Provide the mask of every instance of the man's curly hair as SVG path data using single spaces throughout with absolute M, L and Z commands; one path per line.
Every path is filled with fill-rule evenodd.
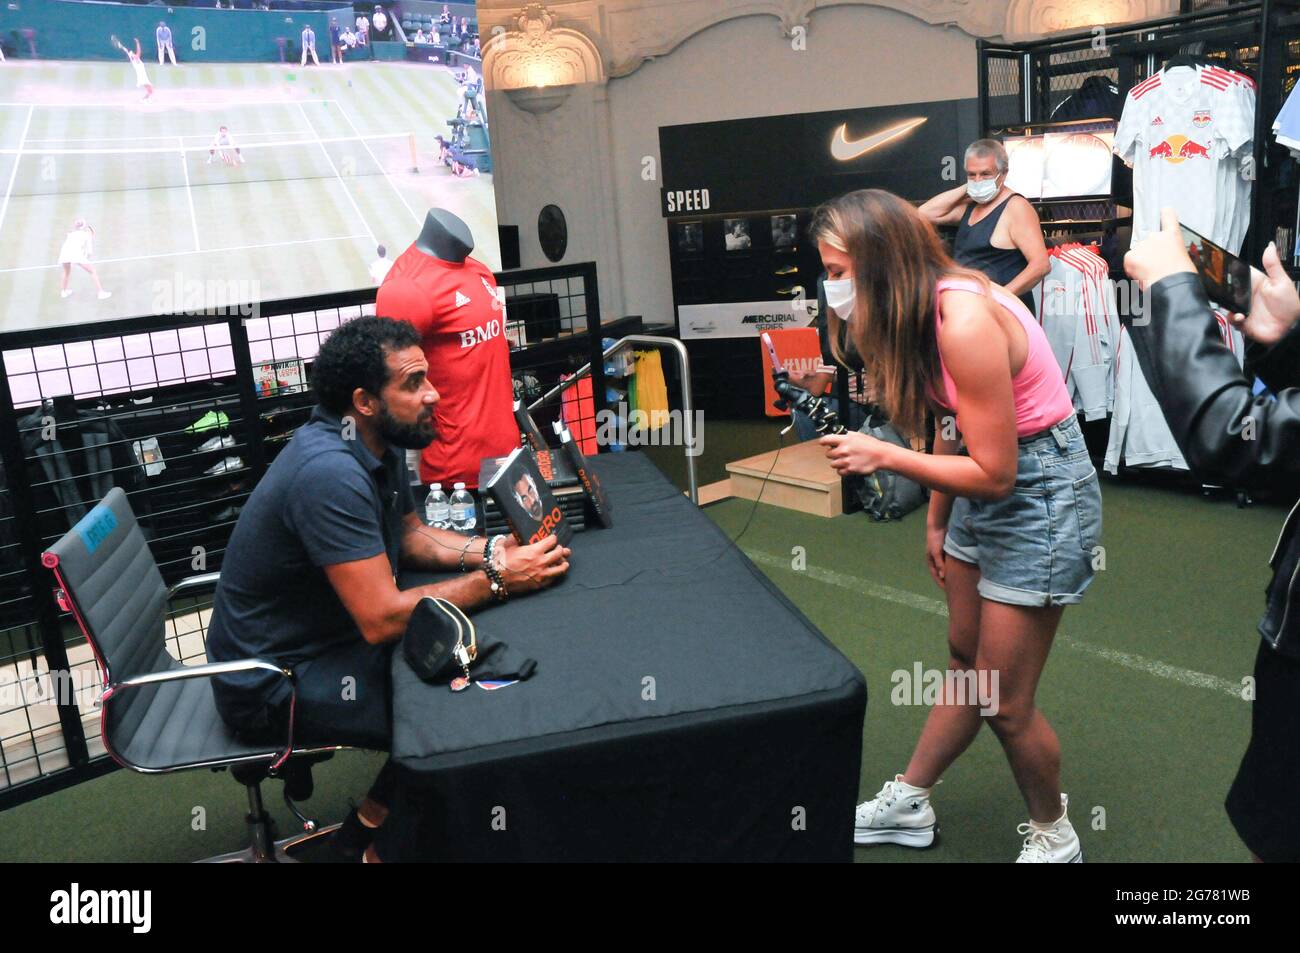
M 421 345 L 421 336 L 409 322 L 385 317 L 363 316 L 342 324 L 325 339 L 314 362 L 312 384 L 317 400 L 326 411 L 341 416 L 352 409 L 352 395 L 358 387 L 378 396 L 388 381 L 387 352 Z

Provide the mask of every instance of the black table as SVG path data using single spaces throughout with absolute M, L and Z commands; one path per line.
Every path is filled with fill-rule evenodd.
M 717 527 L 639 453 L 600 455 L 591 462 L 611 497 L 615 527 L 576 534 L 569 576 L 550 590 L 484 609 L 474 616 L 479 629 L 539 662 L 532 679 L 491 693 L 474 686 L 459 694 L 420 682 L 398 652 L 393 655 L 394 755 L 401 776 L 385 841 L 386 860 L 850 860 L 852 818 L 858 785 L 866 689 L 863 677 Z M 404 574 L 403 587 L 432 582 L 434 575 Z

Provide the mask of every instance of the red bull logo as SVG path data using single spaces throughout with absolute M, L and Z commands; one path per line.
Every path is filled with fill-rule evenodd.
M 1166 138 L 1149 149 L 1149 158 L 1163 158 L 1170 163 L 1177 164 L 1187 159 L 1195 157 L 1211 159 L 1208 147 L 1181 135 L 1174 135 Z
M 1209 124 L 1212 120 L 1212 116 L 1210 110 L 1199 110 L 1194 115 L 1192 121 L 1199 129 Z

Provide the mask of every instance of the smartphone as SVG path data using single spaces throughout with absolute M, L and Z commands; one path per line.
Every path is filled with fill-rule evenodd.
M 1209 299 L 1232 312 L 1249 313 L 1251 302 L 1252 270 L 1246 262 L 1187 227 L 1180 226 L 1186 248 Z
M 779 374 L 786 371 L 778 357 L 773 343 L 768 332 L 761 333 L 761 340 L 769 358 L 772 368 L 774 374 Z

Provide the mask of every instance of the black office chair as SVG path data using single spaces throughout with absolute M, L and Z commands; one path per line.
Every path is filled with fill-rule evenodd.
M 71 613 L 93 650 L 106 689 L 101 697 L 101 733 L 105 748 L 118 764 L 142 773 L 165 773 L 196 768 L 226 769 L 248 790 L 250 846 L 243 850 L 208 859 L 212 862 L 272 862 L 293 860 L 288 851 L 332 833 L 339 825 L 322 829 L 298 810 L 292 799 L 310 796 L 310 766 L 343 747 L 294 748 L 291 729 L 282 749 L 242 742 L 231 733 L 218 713 L 209 680 L 213 675 L 256 670 L 270 671 L 288 680 L 295 697 L 292 672 L 258 659 L 184 666 L 165 650 L 165 626 L 170 600 L 178 594 L 216 586 L 218 572 L 187 578 L 168 590 L 123 490 L 118 486 L 42 555 L 42 563 L 55 574 L 59 607 Z M 269 776 L 286 778 L 285 802 L 306 833 L 277 842 L 261 797 L 260 782 Z

